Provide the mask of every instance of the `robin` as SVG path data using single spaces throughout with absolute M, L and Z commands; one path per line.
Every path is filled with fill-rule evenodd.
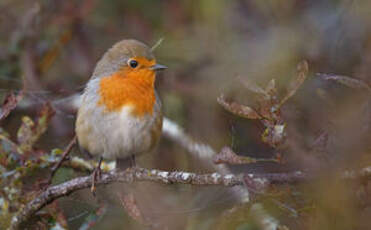
M 168 68 L 157 63 L 151 49 L 143 43 L 136 40 L 122 40 L 109 49 L 98 62 L 91 78 L 88 82 L 82 96 L 82 102 L 77 114 L 76 127 L 76 134 L 80 148 L 94 156 L 99 156 L 99 163 L 93 174 L 92 190 L 94 194 L 96 177 L 100 175 L 100 167 L 102 159 L 116 160 L 116 168 L 123 170 L 135 164 L 135 156 L 151 151 L 159 141 L 161 135 L 163 118 L 161 108 L 161 103 L 155 89 L 156 71 Z

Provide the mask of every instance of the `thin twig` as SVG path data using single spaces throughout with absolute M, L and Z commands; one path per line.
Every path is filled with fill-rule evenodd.
M 49 178 L 47 182 L 47 186 L 48 185 L 51 183 L 52 179 L 54 176 L 56 172 L 60 167 L 62 164 L 66 159 L 72 149 L 76 143 L 77 139 L 76 134 L 69 143 L 65 150 L 64 151 L 59 161 L 51 168 L 51 172 Z

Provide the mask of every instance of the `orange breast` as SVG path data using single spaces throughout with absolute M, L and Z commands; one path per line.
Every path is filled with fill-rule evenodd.
M 101 79 L 99 87 L 99 91 L 100 99 L 97 105 L 105 106 L 105 111 L 119 111 L 124 106 L 133 106 L 132 114 L 136 116 L 142 116 L 146 114 L 152 114 L 155 101 L 155 94 L 154 87 L 155 75 L 154 71 L 147 69 L 131 72 L 123 71 Z

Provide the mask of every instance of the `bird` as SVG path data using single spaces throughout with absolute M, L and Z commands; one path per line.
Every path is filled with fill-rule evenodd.
M 168 67 L 157 63 L 151 48 L 139 41 L 132 39 L 124 39 L 113 45 L 102 57 L 97 63 L 92 75 L 83 92 L 80 107 L 78 108 L 75 126 L 75 131 L 80 149 L 90 155 L 99 157 L 99 162 L 92 175 L 92 185 L 91 190 L 95 195 L 95 182 L 100 175 L 101 159 L 116 160 L 116 169 L 123 170 L 135 165 L 135 156 L 152 151 L 159 142 L 162 131 L 163 116 L 161 106 L 161 102 L 155 88 L 155 83 L 157 72 Z

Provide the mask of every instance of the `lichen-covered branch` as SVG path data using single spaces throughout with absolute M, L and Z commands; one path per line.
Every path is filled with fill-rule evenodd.
M 114 170 L 102 175 L 101 179 L 97 181 L 97 185 L 107 184 L 115 182 L 126 183 L 130 183 L 134 181 L 150 181 L 159 183 L 170 184 L 175 183 L 197 185 L 213 185 L 234 186 L 243 184 L 243 177 L 231 174 L 223 175 L 217 173 L 198 175 L 194 173 L 182 172 L 170 172 L 158 170 L 151 170 L 140 168 L 133 168 L 122 172 Z M 50 187 L 40 194 L 26 205 L 13 219 L 10 229 L 20 229 L 23 223 L 27 221 L 32 215 L 45 206 L 55 200 L 63 196 L 66 196 L 73 192 L 83 189 L 91 187 L 92 180 L 90 176 L 86 176 L 73 179 L 64 183 Z
M 238 174 L 240 175 L 229 174 L 223 175 L 218 173 L 204 174 L 198 174 L 187 172 L 181 172 L 179 171 L 171 172 L 153 169 L 136 168 L 132 168 L 125 171 L 113 170 L 107 173 L 103 174 L 101 178 L 96 183 L 100 185 L 116 182 L 121 183 L 131 183 L 135 181 L 148 181 L 166 184 L 182 184 L 197 185 L 201 186 L 206 185 L 217 185 L 230 187 L 244 185 L 255 191 L 263 191 L 269 184 L 282 184 L 287 183 L 292 184 L 309 180 L 314 177 L 304 172 L 298 171 L 287 173 L 250 174 Z M 13 219 L 9 229 L 20 229 L 22 225 L 34 214 L 39 210 L 48 204 L 61 197 L 66 196 L 76 191 L 91 187 L 92 180 L 90 176 L 86 176 L 73 179 L 64 183 L 50 187 L 40 194 L 26 205 Z M 357 171 L 346 171 L 340 176 L 344 179 L 356 179 L 371 180 L 371 166 Z

